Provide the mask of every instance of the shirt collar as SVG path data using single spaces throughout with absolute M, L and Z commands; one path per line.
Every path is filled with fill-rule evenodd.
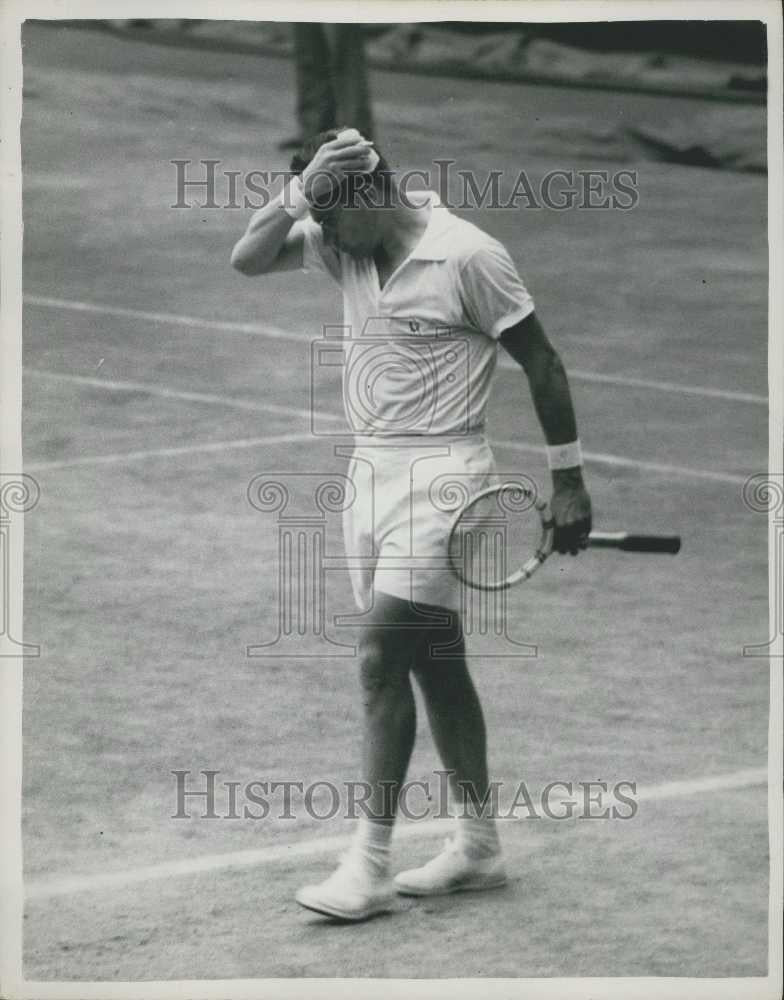
M 417 192 L 412 192 L 407 196 L 415 203 L 418 198 L 425 204 L 429 201 L 431 208 L 431 212 L 425 232 L 417 245 L 408 257 L 412 260 L 435 261 L 443 261 L 447 259 L 448 253 L 448 241 L 443 238 L 456 222 L 456 218 L 443 206 L 435 191 Z

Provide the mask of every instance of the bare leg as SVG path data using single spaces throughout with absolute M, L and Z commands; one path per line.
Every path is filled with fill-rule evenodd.
M 414 674 L 423 694 L 433 737 L 444 767 L 455 772 L 450 778 L 450 786 L 456 801 L 462 809 L 463 797 L 467 792 L 469 802 L 481 801 L 487 792 L 489 783 L 486 744 L 486 729 L 480 701 L 468 670 L 460 620 L 456 612 L 450 612 L 450 626 L 443 629 L 433 629 L 429 634 L 427 642 L 421 643 L 416 652 Z M 449 643 L 449 659 L 438 658 L 434 653 L 435 647 Z M 467 783 L 462 789 L 457 782 Z
M 299 22 L 293 25 L 295 49 L 295 64 L 297 83 L 297 112 L 302 140 L 307 139 L 326 129 L 336 126 L 336 104 L 332 83 L 330 46 L 322 24 Z
M 359 644 L 361 685 L 363 695 L 364 725 L 362 777 L 369 787 L 369 796 L 364 801 L 369 815 L 362 816 L 356 828 L 352 847 L 331 877 L 321 884 L 305 886 L 296 894 L 297 901 L 308 909 L 349 920 L 362 920 L 391 908 L 395 890 L 388 874 L 390 843 L 400 790 L 404 781 L 414 743 L 416 726 L 415 705 L 410 677 L 416 635 L 423 635 L 404 626 L 413 619 L 409 602 L 376 591 L 374 605 L 363 626 Z
M 344 125 L 357 128 L 364 137 L 373 137 L 374 129 L 364 48 L 363 27 L 359 24 L 324 24 L 324 31 L 329 41 L 331 62 L 330 69 L 331 88 L 334 95 L 338 128 Z
M 364 723 L 363 756 L 363 778 L 371 787 L 368 806 L 371 815 L 378 821 L 391 824 L 394 820 L 399 789 L 404 781 L 413 748 L 416 728 L 416 713 L 410 675 L 417 633 L 403 626 L 413 618 L 409 603 L 401 599 L 376 591 L 373 611 L 360 637 L 360 675 L 363 697 Z

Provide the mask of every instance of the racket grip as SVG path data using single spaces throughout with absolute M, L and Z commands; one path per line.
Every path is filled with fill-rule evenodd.
M 626 534 L 618 547 L 623 551 L 644 553 L 677 554 L 681 547 L 681 536 Z

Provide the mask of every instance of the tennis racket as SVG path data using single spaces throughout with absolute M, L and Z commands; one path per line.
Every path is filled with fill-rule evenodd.
M 452 570 L 463 583 L 475 589 L 493 591 L 503 590 L 528 580 L 545 561 L 552 551 L 555 526 L 548 503 L 538 498 L 533 489 L 519 482 L 509 481 L 486 488 L 473 495 L 456 513 L 451 524 L 448 547 L 449 561 Z M 588 535 L 588 547 L 649 554 L 678 554 L 681 546 L 680 536 L 594 531 Z

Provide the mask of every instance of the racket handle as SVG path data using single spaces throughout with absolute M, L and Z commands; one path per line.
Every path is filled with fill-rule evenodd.
M 675 555 L 681 550 L 681 537 L 676 536 L 632 534 L 623 532 L 591 532 L 588 539 L 589 546 L 593 548 L 612 548 L 627 552 L 670 554 Z

